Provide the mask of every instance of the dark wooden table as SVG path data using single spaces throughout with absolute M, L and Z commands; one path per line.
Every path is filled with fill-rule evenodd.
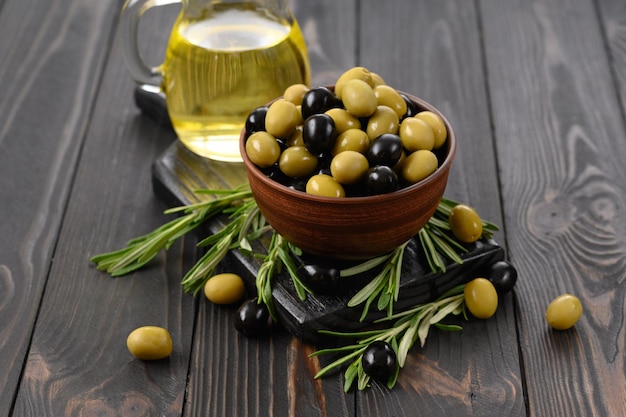
M 496 236 L 519 271 L 517 289 L 503 299 L 494 319 L 467 321 L 462 332 L 432 331 L 425 348 L 414 347 L 393 391 L 375 383 L 368 391 L 344 393 L 342 375 L 313 380 L 320 363 L 307 356 L 316 349 L 279 329 L 269 339 L 249 340 L 233 330 L 234 311 L 182 292 L 180 279 L 198 257 L 193 235 L 182 240 L 146 269 L 118 280 L 96 270 L 89 257 L 113 249 L 167 221 L 166 204 L 152 191 L 151 164 L 177 140 L 172 131 L 140 113 L 133 100 L 133 84 L 122 59 L 117 29 L 122 1 L 84 0 L 0 0 L 0 416 L 271 416 L 402 416 L 626 416 L 626 130 L 626 3 L 622 0 L 474 0 L 403 1 L 349 0 L 294 1 L 293 7 L 308 40 L 315 85 L 332 83 L 343 70 L 361 64 L 381 74 L 389 84 L 430 101 L 447 115 L 457 131 L 460 146 L 445 195 L 473 205 L 483 216 L 503 226 Z M 170 360 L 148 363 L 133 359 L 125 348 L 126 335 L 145 323 L 168 327 L 175 341 Z M 154 65 L 159 62 L 177 7 L 169 6 L 149 12 L 141 26 L 143 50 Z M 585 313 L 574 329 L 562 332 L 550 331 L 543 316 L 550 299 L 566 291 L 581 298 Z

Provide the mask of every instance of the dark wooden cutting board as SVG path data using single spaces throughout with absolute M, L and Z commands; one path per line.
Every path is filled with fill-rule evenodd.
M 323 338 L 317 331 L 323 329 L 343 331 L 361 329 L 386 313 L 377 311 L 371 312 L 363 322 L 359 321 L 362 309 L 346 307 L 347 301 L 375 275 L 371 274 L 346 279 L 344 286 L 331 294 L 317 292 L 301 301 L 287 272 L 277 275 L 273 289 L 273 295 L 279 320 L 284 327 L 299 338 L 312 343 L 320 342 Z M 200 197 L 193 190 L 233 188 L 247 181 L 244 164 L 212 161 L 196 156 L 179 143 L 175 143 L 153 164 L 153 183 L 155 192 L 168 206 L 178 206 L 200 201 Z M 493 240 L 482 240 L 467 246 L 468 252 L 463 255 L 463 264 L 448 263 L 445 273 L 431 273 L 418 241 L 412 239 L 405 252 L 399 299 L 395 307 L 397 311 L 432 300 L 451 288 L 481 275 L 483 270 L 504 257 L 504 250 Z M 233 251 L 223 264 L 221 268 L 240 274 L 245 280 L 250 294 L 254 294 L 255 289 L 254 282 L 260 263 L 259 259 Z M 222 219 L 216 219 L 207 227 L 206 233 L 214 232 L 223 226 Z M 256 250 L 265 251 L 269 240 L 256 241 Z M 334 261 L 322 260 L 332 265 Z

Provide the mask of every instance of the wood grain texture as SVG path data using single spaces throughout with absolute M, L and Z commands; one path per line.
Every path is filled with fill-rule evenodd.
M 47 2 L 4 1 L 0 10 L 0 55 L 2 59 L 0 66 L 0 216 L 0 317 L 0 415 L 7 415 L 12 405 L 53 253 L 56 240 L 88 121 L 89 111 L 98 86 L 112 19 L 111 2 L 54 0 Z
M 614 79 L 615 87 L 615 92 L 619 95 L 621 106 L 621 113 L 624 114 L 626 107 L 626 3 L 618 0 L 600 0 L 598 3 L 598 11 L 607 49 L 610 66 Z
M 90 256 L 122 246 L 133 235 L 149 231 L 164 222 L 163 207 L 152 194 L 150 168 L 152 162 L 174 139 L 173 134 L 139 115 L 132 100 L 133 83 L 128 76 L 120 54 L 119 41 L 115 39 L 92 119 L 85 137 L 85 143 L 54 259 L 15 404 L 13 415 L 180 415 L 182 411 L 195 308 L 194 300 L 182 292 L 180 281 L 182 271 L 188 269 L 196 252 L 194 242 L 184 241 L 174 247 L 151 268 L 121 279 L 114 279 L 96 270 L 89 260 Z M 126 350 L 126 336 L 135 328 L 144 325 L 156 325 L 171 329 L 175 350 L 168 360 L 152 362 L 135 361 Z M 106 14 L 118 15 L 119 4 L 107 3 Z M 103 38 L 109 38 L 113 24 L 99 28 Z M 158 13 L 153 16 L 159 24 Z
M 426 99 L 446 115 L 457 131 L 458 151 L 450 176 L 445 195 L 474 206 L 483 217 L 502 225 L 500 210 L 496 163 L 489 117 L 489 106 L 481 50 L 479 16 L 473 2 L 444 1 L 432 2 L 386 2 L 364 1 L 361 6 L 360 55 L 362 64 L 381 74 L 389 84 Z M 465 416 L 470 415 L 523 415 L 525 411 L 522 383 L 517 352 L 514 307 L 510 294 L 502 300 L 495 317 L 485 322 L 462 322 L 464 330 L 459 333 L 432 332 L 424 348 L 414 348 L 398 382 L 401 389 L 388 390 L 379 386 L 360 395 L 357 402 L 359 415 L 391 416 L 412 414 L 417 409 L 425 415 Z M 371 30 L 372 27 L 383 27 L 394 21 L 394 30 Z M 506 245 L 506 238 L 497 233 L 496 238 Z
M 179 242 L 144 270 L 117 280 L 95 270 L 88 257 L 117 247 L 171 218 L 161 213 L 166 207 L 152 191 L 151 163 L 176 140 L 173 133 L 140 114 L 133 101 L 133 83 L 125 68 L 115 30 L 122 0 L 0 0 L 0 325 L 0 415 L 25 416 L 133 415 L 394 416 L 400 415 L 495 416 L 622 416 L 626 409 L 625 265 L 626 125 L 626 6 L 623 0 L 535 0 L 415 1 L 331 0 L 291 2 L 307 39 L 313 70 L 313 84 L 332 84 L 343 70 L 361 64 L 381 74 L 392 86 L 430 101 L 454 124 L 460 145 L 445 195 L 473 205 L 482 216 L 504 226 L 496 236 L 521 274 L 514 294 L 505 296 L 494 319 L 461 321 L 463 332 L 432 331 L 424 348 L 414 347 L 393 391 L 375 382 L 369 391 L 344 394 L 342 374 L 314 381 L 313 376 L 323 364 L 307 356 L 316 348 L 277 328 L 270 339 L 248 340 L 233 330 L 234 308 L 217 307 L 182 292 L 179 279 L 198 258 L 193 235 Z M 167 326 L 174 336 L 174 352 L 168 360 L 153 362 L 136 361 L 126 351 L 125 340 L 132 328 L 147 324 Z M 159 64 L 176 10 L 175 5 L 146 15 L 140 42 L 149 62 Z M 549 300 L 565 291 L 580 296 L 585 312 L 574 329 L 562 332 L 549 331 L 543 315 Z M 216 166 L 215 185 L 234 184 L 244 178 L 243 171 L 228 176 Z
M 624 393 L 625 345 L 624 329 L 626 289 L 624 284 L 625 224 L 623 213 L 626 180 L 622 156 L 626 150 L 625 132 L 596 11 L 592 1 L 555 1 L 542 2 L 510 2 L 486 1 L 482 3 L 485 46 L 501 181 L 509 250 L 522 278 L 518 284 L 520 343 L 527 385 L 530 415 L 623 415 L 626 405 Z M 565 291 L 580 296 L 585 313 L 574 329 L 564 332 L 549 331 L 543 314 L 551 299 Z

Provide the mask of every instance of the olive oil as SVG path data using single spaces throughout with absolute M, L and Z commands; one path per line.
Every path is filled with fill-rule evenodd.
M 281 95 L 288 86 L 299 83 L 310 84 L 310 69 L 304 38 L 296 21 L 289 22 L 273 17 L 268 11 L 250 3 L 236 3 L 225 5 L 213 5 L 193 19 L 180 15 L 173 28 L 164 63 L 161 68 L 169 115 L 181 142 L 194 153 L 213 159 L 228 161 L 241 161 L 238 140 L 246 118 L 250 111 Z

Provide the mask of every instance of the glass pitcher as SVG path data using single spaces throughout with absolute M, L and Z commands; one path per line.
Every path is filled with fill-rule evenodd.
M 158 86 L 165 95 L 169 117 L 181 142 L 194 153 L 207 158 L 226 161 L 240 161 L 238 140 L 247 115 L 254 109 L 281 95 L 288 86 L 299 83 L 308 85 L 310 81 L 309 59 L 303 35 L 285 0 L 127 0 L 122 11 L 121 24 L 124 55 L 130 74 L 138 83 Z M 172 29 L 163 64 L 150 68 L 140 57 L 137 39 L 138 21 L 148 8 L 181 2 L 181 10 Z

